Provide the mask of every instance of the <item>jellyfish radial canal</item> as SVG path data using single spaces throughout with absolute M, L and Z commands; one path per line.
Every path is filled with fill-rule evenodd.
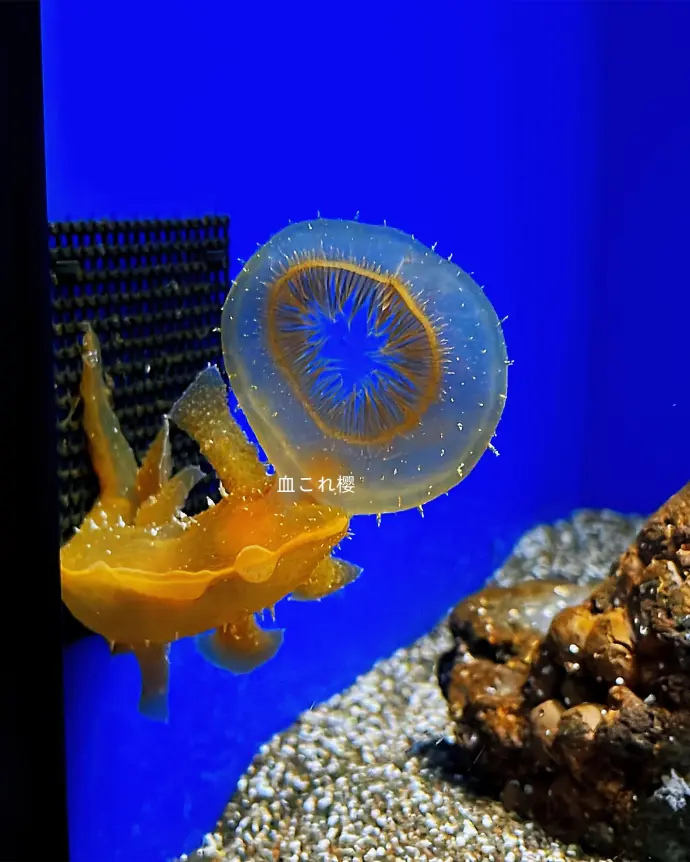
M 343 261 L 334 262 L 313 261 L 292 266 L 275 282 L 273 310 L 270 316 L 271 340 L 280 363 L 312 418 L 332 436 L 363 444 L 385 442 L 417 424 L 439 389 L 440 354 L 435 331 L 402 283 L 377 271 Z

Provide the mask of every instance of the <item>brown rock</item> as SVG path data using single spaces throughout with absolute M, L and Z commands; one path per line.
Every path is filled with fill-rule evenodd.
M 456 740 L 464 777 L 501 796 L 506 806 L 540 822 L 557 838 L 581 842 L 590 849 L 677 862 L 690 862 L 690 764 L 690 484 L 675 495 L 646 523 L 634 542 L 612 567 L 608 578 L 587 595 L 584 588 L 553 581 L 528 581 L 513 588 L 490 587 L 460 603 L 449 620 L 456 647 L 439 660 L 439 680 L 456 728 Z

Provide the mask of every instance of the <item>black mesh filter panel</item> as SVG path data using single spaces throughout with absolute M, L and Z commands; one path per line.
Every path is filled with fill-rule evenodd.
M 159 429 L 162 418 L 190 382 L 209 362 L 220 363 L 220 312 L 228 287 L 229 220 L 226 216 L 184 220 L 52 223 L 50 229 L 55 389 L 57 417 L 61 541 L 66 541 L 95 500 L 99 487 L 88 456 L 79 401 L 81 321 L 90 320 L 100 340 L 104 364 L 112 381 L 113 403 L 125 436 L 140 460 Z M 218 499 L 218 486 L 210 467 L 199 454 L 197 445 L 176 429 L 172 429 L 171 438 L 175 467 L 198 462 L 210 476 L 191 494 L 186 510 L 193 514 L 206 506 L 206 496 Z

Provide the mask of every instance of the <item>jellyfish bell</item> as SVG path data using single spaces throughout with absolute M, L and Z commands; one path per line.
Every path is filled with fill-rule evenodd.
M 237 400 L 279 476 L 292 480 L 291 485 L 354 514 L 383 513 L 418 507 L 452 488 L 468 475 L 491 441 L 503 409 L 507 388 L 507 355 L 500 321 L 482 289 L 461 269 L 400 230 L 353 221 L 320 219 L 292 224 L 275 235 L 246 262 L 224 305 L 221 330 L 225 366 Z

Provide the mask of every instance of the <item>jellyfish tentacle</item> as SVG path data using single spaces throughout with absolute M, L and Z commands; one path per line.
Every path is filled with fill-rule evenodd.
M 292 592 L 291 599 L 295 601 L 316 601 L 329 595 L 354 582 L 362 574 L 362 567 L 356 565 L 335 557 L 329 556 L 320 561 L 313 571 L 308 579 Z
M 172 452 L 169 435 L 169 419 L 165 416 L 162 426 L 147 452 L 137 473 L 136 480 L 137 499 L 140 504 L 158 493 L 171 476 L 173 467 L 172 458 Z
M 169 668 L 169 658 L 170 644 L 144 643 L 128 644 L 115 642 L 110 644 L 111 654 L 116 655 L 133 653 L 137 661 L 140 673 L 141 681 L 139 704 L 139 711 L 143 716 L 158 721 L 167 722 L 168 716 Z
M 190 492 L 205 475 L 200 467 L 193 465 L 188 465 L 180 470 L 164 484 L 158 493 L 151 496 L 138 508 L 134 524 L 139 527 L 143 526 L 162 525 L 168 524 L 177 516 L 184 505 Z
M 212 632 L 196 636 L 197 649 L 207 662 L 236 674 L 245 674 L 271 659 L 278 651 L 283 642 L 284 634 L 282 629 L 267 630 L 260 628 L 253 613 L 237 617 L 225 625 L 217 628 Z
M 133 651 L 136 657 L 141 676 L 141 692 L 139 702 L 139 710 L 142 715 L 160 721 L 168 721 L 169 661 L 170 644 L 153 644 L 135 645 Z
M 169 415 L 171 420 L 197 442 L 202 452 L 216 472 L 229 496 L 241 499 L 249 499 L 265 492 L 273 484 L 273 479 L 266 474 L 265 466 L 258 459 L 254 448 L 229 412 L 227 388 L 216 366 L 210 366 L 202 371 L 173 406 Z
M 135 455 L 122 432 L 120 424 L 111 404 L 111 394 L 104 377 L 99 338 L 88 322 L 84 327 L 82 350 L 83 368 L 80 391 L 83 404 L 83 426 L 87 439 L 92 465 L 99 481 L 101 502 L 107 509 L 109 501 L 128 500 L 134 503 L 138 467 Z

